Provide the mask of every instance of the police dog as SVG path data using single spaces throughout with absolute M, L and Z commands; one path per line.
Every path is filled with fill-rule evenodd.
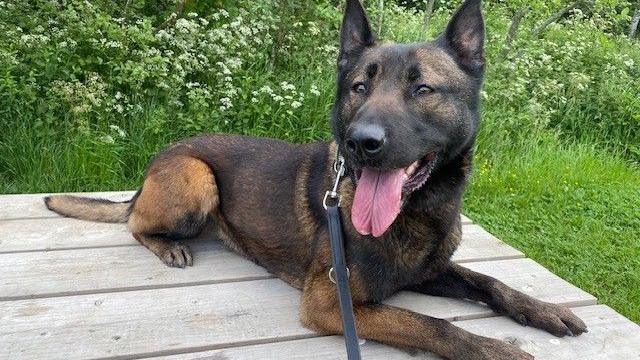
M 450 359 L 530 359 L 534 358 L 511 344 L 469 333 L 443 320 L 382 304 L 382 300 L 402 289 L 433 295 L 483 302 L 497 312 L 511 316 L 519 323 L 541 328 L 557 336 L 578 335 L 587 331 L 585 324 L 567 308 L 535 299 L 512 289 L 496 279 L 469 270 L 450 261 L 461 239 L 460 205 L 463 191 L 471 170 L 474 142 L 479 123 L 479 91 L 484 77 L 484 25 L 479 0 L 468 0 L 456 11 L 442 35 L 432 42 L 412 44 L 381 43 L 375 37 L 359 0 L 348 0 L 341 30 L 337 75 L 337 93 L 332 119 L 333 142 L 298 145 L 271 139 L 217 134 L 194 137 L 175 144 L 156 156 L 148 167 L 142 187 L 130 201 L 122 203 L 68 196 L 54 196 L 44 199 L 49 209 L 66 216 L 104 222 L 126 222 L 134 237 L 169 266 L 182 267 L 193 265 L 192 253 L 182 241 L 199 235 L 205 227 L 212 227 L 217 237 L 235 250 L 303 292 L 299 316 L 304 325 L 323 334 L 341 334 L 342 326 L 336 291 L 327 274 L 332 265 L 323 197 L 335 180 L 333 164 L 338 152 L 346 158 L 346 174 L 339 186 L 347 256 L 356 323 L 359 336 L 399 347 L 424 349 Z

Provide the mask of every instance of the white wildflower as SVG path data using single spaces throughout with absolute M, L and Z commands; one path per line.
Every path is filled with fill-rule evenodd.
M 224 111 L 232 107 L 233 107 L 233 105 L 231 99 L 227 97 L 224 97 L 220 99 L 221 107 L 220 105 L 220 110 Z
M 280 83 L 281 88 L 285 91 L 293 91 L 296 89 L 294 85 L 287 82 L 288 81 L 284 81 Z
M 114 138 L 110 135 L 105 135 L 101 137 L 100 136 L 99 140 L 104 143 L 107 144 L 114 144 L 115 142 Z
M 273 94 L 273 91 L 271 87 L 267 85 L 264 85 L 258 90 L 262 93 Z
M 126 132 L 118 126 L 113 124 L 110 124 L 109 127 L 112 131 L 116 132 L 119 137 L 124 138 L 126 137 Z

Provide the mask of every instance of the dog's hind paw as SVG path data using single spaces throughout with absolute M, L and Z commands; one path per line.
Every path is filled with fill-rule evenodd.
M 186 266 L 193 266 L 193 259 L 190 248 L 188 246 L 175 243 L 170 247 L 168 247 L 159 257 L 167 266 L 172 267 L 176 267 L 183 268 Z

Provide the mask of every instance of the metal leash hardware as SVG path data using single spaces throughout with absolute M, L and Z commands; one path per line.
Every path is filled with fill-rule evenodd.
M 331 199 L 337 202 L 335 206 L 339 207 L 341 204 L 341 199 L 337 191 L 339 184 L 340 180 L 344 174 L 345 168 L 345 159 L 341 155 L 337 154 L 336 160 L 334 161 L 333 168 L 336 174 L 336 178 L 332 190 L 326 191 L 323 201 L 323 206 L 325 210 L 328 208 L 327 201 Z
M 340 215 L 340 197 L 337 191 L 341 177 L 344 175 L 345 167 L 345 161 L 343 157 L 338 154 L 333 168 L 336 174 L 336 179 L 332 190 L 326 192 L 323 201 L 323 205 L 327 212 L 327 217 L 332 257 L 332 262 L 333 266 L 329 271 L 329 279 L 336 284 L 339 302 L 346 348 L 348 360 L 361 360 L 359 341 L 355 325 L 352 300 L 349 285 L 349 270 L 346 265 L 342 226 Z M 333 204 L 329 205 L 327 200 L 332 200 Z

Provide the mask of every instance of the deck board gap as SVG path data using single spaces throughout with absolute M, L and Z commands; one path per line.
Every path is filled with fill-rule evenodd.
M 145 290 L 154 290 L 161 289 L 180 288 L 196 286 L 209 285 L 244 282 L 262 280 L 275 279 L 275 275 L 266 275 L 262 276 L 258 276 L 219 280 L 203 281 L 176 283 L 141 286 L 87 290 L 82 290 L 60 293 L 51 293 L 37 294 L 22 296 L 14 296 L 4 297 L 0 296 L 0 302 L 39 299 L 43 299 L 65 297 L 85 295 L 104 294 L 118 293 Z
M 255 345 L 262 345 L 290 341 L 309 339 L 323 337 L 328 337 L 324 335 L 313 333 L 315 334 L 310 334 L 291 336 L 286 336 L 270 338 L 266 338 L 236 342 L 230 342 L 222 344 L 194 347 L 190 347 L 178 349 L 165 350 L 154 352 L 150 352 L 120 356 L 95 358 L 97 360 L 128 360 L 150 358 L 161 356 L 165 356 L 194 353 L 213 350 L 217 350 Z

